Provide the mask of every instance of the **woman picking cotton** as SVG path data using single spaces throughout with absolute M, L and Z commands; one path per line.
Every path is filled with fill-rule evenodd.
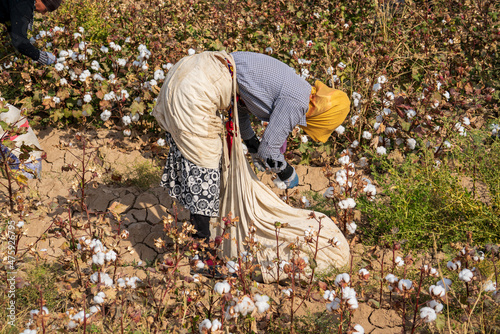
M 170 150 L 161 184 L 168 189 L 170 195 L 191 211 L 191 220 L 196 230 L 195 237 L 208 240 L 210 236 L 210 218 L 219 216 L 221 180 L 221 159 L 223 151 L 222 133 L 224 125 L 218 111 L 228 109 L 234 94 L 239 96 L 238 120 L 235 139 L 240 131 L 257 168 L 272 170 L 289 189 L 298 185 L 298 177 L 294 168 L 287 163 L 283 155 L 288 135 L 298 124 L 313 140 L 325 142 L 346 117 L 349 110 L 350 102 L 345 93 L 330 88 L 318 81 L 313 88 L 289 66 L 269 56 L 248 52 L 205 52 L 183 58 L 170 70 L 161 90 L 153 114 L 167 134 Z M 269 123 L 261 140 L 257 138 L 251 126 L 249 114 Z M 275 219 L 273 211 L 287 211 L 271 207 L 265 210 L 255 209 L 264 215 L 263 221 L 268 221 L 272 225 Z M 240 186 L 238 191 L 244 192 L 250 188 L 256 189 L 251 181 Z M 236 228 L 242 230 L 240 237 L 246 234 L 248 224 L 242 222 Z M 257 197 L 270 195 L 258 190 L 250 192 Z M 241 175 L 249 172 L 241 162 Z M 255 207 L 255 201 L 244 206 Z M 233 87 L 233 77 L 237 83 Z M 229 178 L 228 183 L 235 181 Z

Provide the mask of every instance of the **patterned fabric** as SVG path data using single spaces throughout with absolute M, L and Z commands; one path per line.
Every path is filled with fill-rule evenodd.
M 296 74 L 295 70 L 279 60 L 266 55 L 249 52 L 233 52 L 232 55 L 236 64 L 237 81 L 241 99 L 246 106 L 238 106 L 241 137 L 245 140 L 252 138 L 254 134 L 248 112 L 254 115 L 261 120 L 269 122 L 259 148 L 259 154 L 265 161 L 269 158 L 276 161 L 285 162 L 284 157 L 280 150 L 290 133 L 296 125 L 306 126 L 306 114 L 309 107 L 309 99 L 311 92 L 311 86 L 307 81 Z
M 168 189 L 170 196 L 178 200 L 187 209 L 193 214 L 215 217 L 219 215 L 220 177 L 220 169 L 214 169 L 199 167 L 183 157 L 171 135 L 167 131 L 166 138 L 170 148 L 160 185 Z

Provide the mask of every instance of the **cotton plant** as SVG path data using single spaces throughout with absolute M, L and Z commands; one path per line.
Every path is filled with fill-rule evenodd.
M 354 220 L 354 213 L 353 211 L 356 206 L 356 200 L 361 196 L 365 196 L 370 200 L 374 200 L 376 193 L 376 189 L 369 179 L 363 178 L 357 171 L 352 159 L 352 155 L 348 150 L 344 150 L 337 161 L 341 165 L 341 169 L 334 173 L 326 169 L 325 175 L 330 179 L 329 186 L 325 191 L 323 195 L 327 200 L 331 200 L 337 213 L 337 219 L 343 232 L 355 233 L 357 226 Z
M 357 293 L 353 286 L 353 281 L 348 273 L 341 273 L 336 276 L 333 287 L 328 290 L 328 286 L 324 285 L 323 299 L 325 303 L 326 312 L 330 312 L 340 314 L 339 330 L 342 327 L 343 317 L 345 316 L 350 320 L 352 318 L 352 314 L 359 308 L 359 305 Z M 354 325 L 355 329 L 360 333 L 364 333 L 364 329 L 358 325 Z M 348 326 L 352 326 L 349 320 Z

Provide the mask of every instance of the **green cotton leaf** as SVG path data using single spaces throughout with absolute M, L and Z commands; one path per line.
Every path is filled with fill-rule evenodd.
M 0 121 L 0 128 L 4 130 L 5 131 L 9 128 L 9 124 L 3 121 Z
M 82 109 L 82 112 L 85 112 L 87 116 L 91 116 L 94 110 L 94 109 L 91 104 L 85 104 Z
M 302 12 L 304 11 L 298 11 L 296 14 L 297 17 L 300 18 L 302 17 L 304 13 Z
M 7 139 L 2 141 L 2 145 L 10 149 L 11 150 L 13 150 L 15 147 L 15 143 L 12 141 Z
M 376 308 L 380 308 L 380 303 L 377 301 L 373 299 L 369 299 L 368 301 L 369 305 L 370 303 Z
M 134 101 L 130 107 L 132 114 L 137 114 L 135 113 L 143 114 L 145 109 L 145 106 L 143 102 L 140 102 Z
M 409 131 L 411 124 L 412 123 L 407 122 L 403 122 L 405 121 L 401 122 L 401 126 L 402 128 L 405 132 Z
M 440 330 L 444 329 L 446 324 L 446 320 L 444 314 L 440 313 L 438 313 L 435 322 L 435 324 L 438 330 Z
M 303 154 L 301 160 L 299 164 L 303 165 L 306 164 L 304 165 L 308 165 L 310 164 L 310 160 L 311 160 L 309 155 L 307 154 Z

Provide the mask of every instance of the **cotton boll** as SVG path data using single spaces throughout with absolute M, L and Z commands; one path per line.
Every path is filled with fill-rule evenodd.
M 352 208 L 354 208 L 356 205 L 355 201 L 351 198 L 348 198 L 339 202 L 339 208 L 345 210 Z
M 117 281 L 118 287 L 122 288 L 126 288 L 126 283 L 125 279 L 121 278 L 120 277 Z
M 435 320 L 436 320 L 436 314 L 435 310 L 429 307 L 424 307 L 420 309 L 420 318 L 424 320 L 424 322 L 429 323 Z
M 457 270 L 461 268 L 461 262 L 457 260 L 458 261 L 448 261 L 447 263 L 447 267 L 448 269 L 453 271 Z
M 388 274 L 385 278 L 385 279 L 387 282 L 392 284 L 398 282 L 398 278 L 394 275 L 392 274 Z
M 111 262 L 116 260 L 117 256 L 116 252 L 115 252 L 112 250 L 110 250 L 110 251 L 106 253 L 105 258 L 105 259 L 107 262 Z
M 429 292 L 432 297 L 436 297 L 440 298 L 445 296 L 445 292 L 446 292 L 443 286 L 435 285 L 431 285 L 429 288 Z
M 412 109 L 410 109 L 406 111 L 406 117 L 409 119 L 413 118 L 416 114 L 416 112 Z
M 335 310 L 339 309 L 341 302 L 342 301 L 338 298 L 336 298 L 330 303 L 326 304 L 326 309 L 331 312 Z
M 333 301 L 336 295 L 335 291 L 333 290 L 326 290 L 323 295 L 323 298 L 328 301 Z
M 129 126 L 127 125 L 131 124 L 132 121 L 130 116 L 126 115 L 122 117 L 122 121 L 124 125 L 125 126 Z
M 351 222 L 347 224 L 346 225 L 347 230 L 350 234 L 354 234 L 357 228 L 357 224 L 355 222 Z
M 136 114 L 131 115 L 131 120 L 132 122 L 136 122 L 139 121 L 140 117 L 140 114 L 138 113 L 134 113 Z
M 345 132 L 345 128 L 341 125 L 335 129 L 335 132 L 339 135 L 341 135 Z
M 100 280 L 99 284 L 100 283 L 102 283 L 106 286 L 112 287 L 113 286 L 113 282 L 109 275 L 106 273 L 101 272 L 100 274 L 97 272 L 95 273 L 93 273 L 90 277 L 90 281 L 93 283 L 98 283 L 100 275 Z
M 367 279 L 370 274 L 370 273 L 367 269 L 363 268 L 362 268 L 358 271 L 358 275 L 365 279 Z
M 105 254 L 101 252 L 97 252 L 99 253 L 93 255 L 92 258 L 93 263 L 97 265 L 102 266 L 104 265 L 105 258 Z
M 363 138 L 369 140 L 372 138 L 372 134 L 370 132 L 366 131 L 364 131 L 362 135 Z
M 221 294 L 225 294 L 229 292 L 231 288 L 228 282 L 226 281 L 222 281 L 224 282 L 219 282 L 215 284 L 214 289 L 215 292 Z
M 347 304 L 349 308 L 349 309 L 354 310 L 358 308 L 359 306 L 357 299 L 357 298 L 353 297 L 355 298 L 350 298 L 347 300 Z
M 380 90 L 382 87 L 379 83 L 377 83 L 373 85 L 372 90 L 376 92 Z
M 120 58 L 118 59 L 116 60 L 118 61 L 116 61 L 119 66 L 124 67 L 126 65 L 127 61 L 126 59 Z
M 275 178 L 273 181 L 273 182 L 277 188 L 283 190 L 287 189 L 287 187 L 285 183 L 278 178 Z
M 269 309 L 270 305 L 269 302 L 269 298 L 268 296 L 256 294 L 254 297 L 255 305 L 256 308 L 257 306 L 257 310 L 259 313 L 263 313 L 265 312 Z
M 199 326 L 199 333 L 201 333 L 202 334 L 207 332 L 211 329 L 212 325 L 211 321 L 208 319 L 206 319 L 202 321 Z
M 302 68 L 300 72 L 301 72 L 301 75 L 300 76 L 305 79 L 307 79 L 310 75 L 310 73 L 308 69 Z
M 354 140 L 351 145 L 350 147 L 353 148 L 357 148 L 359 146 L 359 142 L 356 140 Z
M 84 95 L 83 101 L 86 103 L 90 103 L 92 100 L 92 98 L 90 94 L 88 93 Z
M 306 208 L 310 206 L 310 203 L 308 199 L 304 196 L 302 196 L 301 201 L 304 205 Z
M 226 266 L 228 268 L 228 272 L 232 274 L 236 272 L 238 270 L 239 266 L 239 264 L 233 261 L 227 261 Z
M 353 288 L 349 287 L 345 286 L 347 287 L 342 287 L 341 292 L 341 297 L 343 300 L 347 300 L 352 298 L 356 298 L 356 292 Z
M 104 302 L 104 300 L 106 296 L 104 292 L 100 291 L 102 292 L 100 292 L 96 295 L 95 295 L 93 299 L 94 303 L 99 304 L 105 303 Z
M 361 100 L 362 97 L 361 94 L 357 93 L 358 92 L 353 92 L 352 94 L 352 98 L 355 99 Z
M 466 282 L 470 282 L 474 276 L 473 272 L 471 270 L 467 269 L 463 269 L 459 274 L 459 279 L 462 281 Z
M 383 75 L 382 75 L 377 78 L 377 82 L 380 84 L 383 84 L 387 82 L 387 78 Z
M 395 258 L 395 261 L 394 261 L 397 266 L 404 266 L 404 260 L 400 257 L 399 256 Z
M 483 288 L 485 292 L 491 292 L 496 291 L 496 283 L 491 281 L 492 280 L 488 280 L 488 281 L 484 283 Z
M 239 313 L 240 313 L 244 316 L 245 316 L 250 313 L 255 309 L 255 305 L 253 301 L 247 296 L 245 296 L 237 303 L 236 307 Z
M 222 329 L 222 323 L 217 319 L 216 319 L 212 321 L 212 325 L 211 329 L 213 333 L 214 332 L 218 331 Z
M 20 334 L 37 334 L 37 331 L 33 329 L 34 330 L 27 328 L 29 329 L 25 329 L 22 333 L 21 331 Z
M 157 145 L 162 147 L 165 146 L 166 143 L 164 139 L 163 138 L 159 138 L 157 141 Z
M 396 129 L 392 127 L 386 127 L 385 132 L 386 135 L 391 135 L 396 133 Z
M 100 311 L 100 307 L 98 305 L 94 305 L 89 308 L 89 312 L 92 314 L 96 313 Z
M 327 198 L 331 198 L 333 197 L 334 189 L 333 187 L 328 187 L 325 192 L 324 191 L 323 197 Z
M 399 290 L 404 291 L 410 290 L 412 287 L 412 281 L 407 279 L 402 279 L 398 281 L 398 286 Z
M 386 155 L 387 151 L 385 147 L 381 146 L 379 146 L 378 148 L 377 146 L 376 153 L 379 155 Z
M 346 165 L 350 162 L 349 155 L 343 155 L 345 156 L 341 156 L 338 160 L 338 162 L 342 165 Z
M 335 285 L 340 286 L 344 284 L 349 283 L 350 279 L 350 278 L 349 274 L 345 273 L 342 273 L 337 275 L 335 281 L 334 280 Z
M 105 122 L 111 117 L 111 112 L 107 109 L 103 111 L 100 115 L 101 120 Z
M 361 325 L 358 324 L 353 327 L 353 331 L 352 334 L 365 334 L 365 330 L 364 329 Z
M 436 284 L 436 286 L 440 286 L 445 288 L 446 291 L 449 291 L 451 286 L 452 282 L 451 280 L 447 278 L 443 278 L 443 279 L 438 281 Z
M 441 312 L 443 308 L 443 304 L 442 304 L 435 300 L 432 300 L 428 302 L 428 306 L 435 310 L 436 313 L 440 313 Z

